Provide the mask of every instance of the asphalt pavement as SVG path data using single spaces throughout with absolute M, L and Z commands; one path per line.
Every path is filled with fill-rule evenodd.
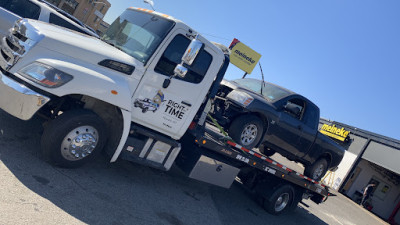
M 311 224 L 315 225 L 332 224 L 387 224 L 380 219 L 341 195 L 329 198 L 327 202 L 318 205 L 308 200 L 304 202 L 311 207 L 299 205 L 293 213 L 280 216 L 274 216 L 267 213 L 255 202 L 254 196 L 242 187 L 239 183 L 235 182 L 230 189 L 225 189 L 188 178 L 178 169 L 174 167 L 169 172 L 165 172 L 121 160 L 110 164 L 105 156 L 99 156 L 96 160 L 76 169 L 64 169 L 52 166 L 43 160 L 40 151 L 41 120 L 35 117 L 29 121 L 22 121 L 12 117 L 0 110 L 0 225 L 7 224 L 109 224 L 115 225 L 126 224 L 164 224 L 169 225 L 212 224 L 221 225 L 276 224 Z

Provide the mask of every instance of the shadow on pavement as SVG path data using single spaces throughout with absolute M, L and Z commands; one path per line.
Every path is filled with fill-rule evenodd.
M 300 207 L 289 216 L 272 216 L 263 211 L 250 196 L 236 183 L 228 190 L 189 179 L 174 167 L 171 172 L 164 172 L 122 161 L 110 164 L 105 157 L 100 157 L 95 161 L 77 169 L 65 169 L 54 167 L 43 161 L 40 151 L 40 143 L 41 121 L 36 118 L 29 121 L 22 121 L 12 117 L 0 110 L 0 175 L 2 182 L 0 193 L 0 203 L 4 208 L 0 207 L 0 214 L 7 212 L 3 222 L 10 223 L 20 221 L 43 223 L 58 223 L 121 224 L 171 224 L 175 225 L 194 224 L 310 224 L 318 225 L 326 223 Z

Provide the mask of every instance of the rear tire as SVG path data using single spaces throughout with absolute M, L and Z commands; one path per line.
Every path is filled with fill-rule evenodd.
M 294 209 L 296 207 L 293 207 L 294 203 L 295 190 L 294 189 L 291 185 L 286 184 L 279 187 L 272 192 L 269 197 L 265 198 L 262 205 L 265 210 L 269 213 L 273 215 L 278 215 L 286 213 Z M 296 202 L 296 206 L 297 204 L 299 202 Z
M 328 167 L 328 162 L 325 158 L 321 158 L 317 160 L 314 163 L 309 166 L 306 166 L 304 174 L 308 177 L 316 181 L 320 181 L 327 171 Z
M 102 150 L 106 142 L 107 137 L 105 124 L 99 116 L 91 111 L 87 110 L 75 110 L 65 112 L 55 119 L 49 122 L 45 129 L 41 139 L 42 152 L 47 161 L 57 166 L 71 168 L 80 166 L 92 159 Z
M 228 131 L 229 134 L 234 141 L 245 148 L 250 150 L 254 148 L 259 142 L 263 134 L 264 129 L 262 120 L 258 117 L 253 115 L 243 115 L 236 118 L 231 124 Z

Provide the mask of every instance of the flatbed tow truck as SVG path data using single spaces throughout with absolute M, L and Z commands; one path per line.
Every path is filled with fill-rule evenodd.
M 78 167 L 91 160 L 102 150 L 111 155 L 111 163 L 120 158 L 168 171 L 174 162 L 192 178 L 227 188 L 238 177 L 242 183 L 257 194 L 263 207 L 272 214 L 281 214 L 294 208 L 304 198 L 309 198 L 317 203 L 323 202 L 330 194 L 327 187 L 254 151 L 239 146 L 207 124 L 206 119 L 230 60 L 223 48 L 209 41 L 183 22 L 165 14 L 138 8 L 129 8 L 114 21 L 101 40 L 42 22 L 24 19 L 17 21 L 6 37 L 1 40 L 0 55 L 0 109 L 22 120 L 28 120 L 36 114 L 46 119 L 41 140 L 42 153 L 45 159 L 54 165 L 64 167 Z
M 207 123 L 205 127 L 198 126 L 197 128 L 190 131 L 184 138 L 181 152 L 176 161 L 176 165 L 184 171 L 189 177 L 219 186 L 229 188 L 235 179 L 241 183 L 254 194 L 259 204 L 269 213 L 276 215 L 289 212 L 295 208 L 299 202 L 308 207 L 305 203 L 301 202 L 304 199 L 310 199 L 317 204 L 325 202 L 329 196 L 334 196 L 329 190 L 327 186 L 308 177 L 254 150 L 247 149 L 239 145 L 226 136 L 219 132 L 217 128 Z

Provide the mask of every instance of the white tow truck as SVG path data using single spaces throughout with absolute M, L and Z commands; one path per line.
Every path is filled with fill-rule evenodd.
M 206 126 L 206 118 L 221 81 L 229 64 L 229 58 L 224 47 L 210 42 L 184 23 L 167 15 L 141 8 L 129 8 L 113 22 L 101 40 L 60 27 L 33 20 L 19 19 L 6 37 L 1 40 L 0 59 L 0 108 L 12 115 L 23 120 L 28 120 L 36 114 L 46 118 L 41 143 L 43 154 L 49 162 L 61 167 L 77 167 L 96 156 L 102 149 L 109 154 L 112 163 L 121 158 L 168 171 L 174 162 L 192 178 L 228 188 L 237 176 L 261 197 L 264 208 L 275 215 L 293 208 L 303 197 L 309 197 L 319 204 L 329 195 L 328 188 L 258 153 L 242 148 Z

